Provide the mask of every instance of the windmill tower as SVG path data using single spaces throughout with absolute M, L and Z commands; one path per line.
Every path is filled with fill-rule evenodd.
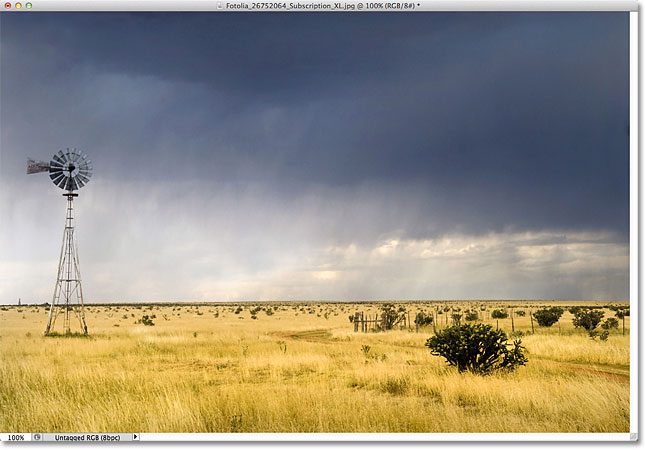
M 27 174 L 43 172 L 48 172 L 53 183 L 60 188 L 66 191 L 63 196 L 67 198 L 67 208 L 56 283 L 46 328 L 44 334 L 48 335 L 54 332 L 55 323 L 59 315 L 63 315 L 63 328 L 65 333 L 71 333 L 71 323 L 74 316 L 80 324 L 80 332 L 84 334 L 88 333 L 85 317 L 78 251 L 75 236 L 75 227 L 73 211 L 73 199 L 79 195 L 75 191 L 87 184 L 92 174 L 92 164 L 85 154 L 75 149 L 68 149 L 55 153 L 50 163 L 28 159 Z

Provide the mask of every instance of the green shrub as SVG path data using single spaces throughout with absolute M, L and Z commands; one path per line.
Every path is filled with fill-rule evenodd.
M 503 319 L 508 318 L 508 312 L 505 310 L 501 309 L 497 309 L 492 311 L 491 316 L 494 319 Z
M 417 325 L 421 327 L 422 326 L 427 326 L 432 324 L 433 322 L 433 317 L 430 315 L 422 311 L 423 312 L 419 312 L 415 320 Z
M 598 325 L 601 321 L 604 316 L 604 312 L 599 310 L 585 309 L 581 309 L 576 312 L 573 321 L 573 326 L 585 329 L 590 335 L 591 337 L 595 337 L 593 332 Z
M 619 319 L 623 319 L 624 317 L 628 317 L 630 316 L 630 312 L 629 308 L 622 308 L 624 309 L 620 309 L 616 310 L 615 314 Z
M 478 320 L 478 315 L 477 311 L 473 310 L 466 312 L 465 319 L 467 321 L 474 321 Z
M 602 329 L 608 330 L 614 328 L 618 328 L 619 324 L 617 319 L 615 318 L 607 318 L 601 325 Z
M 551 307 L 549 308 L 544 308 L 540 309 L 533 313 L 533 316 L 536 320 L 540 326 L 546 327 L 550 327 L 558 321 L 562 315 L 564 311 L 561 307 Z
M 381 328 L 384 330 L 390 330 L 396 325 L 404 320 L 406 311 L 404 307 L 400 306 L 397 310 L 394 304 L 387 303 L 381 306 Z
M 143 315 L 141 318 L 134 323 L 139 323 L 144 325 L 147 326 L 153 326 L 155 325 L 151 317 L 147 315 Z
M 446 328 L 427 340 L 425 346 L 429 348 L 433 355 L 445 357 L 449 365 L 457 367 L 459 372 L 468 371 L 479 374 L 486 374 L 498 370 L 514 370 L 517 366 L 524 365 L 528 361 L 524 354 L 525 349 L 521 344 L 521 340 L 516 340 L 511 344 L 507 344 L 507 337 L 503 330 L 494 330 L 491 325 L 479 324 L 464 324 Z
M 515 314 L 520 317 L 522 317 L 526 316 L 526 312 L 523 310 L 517 310 L 519 311 L 515 311 Z
M 589 334 L 592 339 L 594 339 L 599 336 L 600 340 L 605 341 L 608 339 L 609 335 L 609 330 L 607 329 L 601 331 L 598 329 L 593 329 Z
M 582 309 L 582 307 L 578 306 L 573 306 L 568 309 L 569 313 L 573 314 L 574 315 L 581 311 Z

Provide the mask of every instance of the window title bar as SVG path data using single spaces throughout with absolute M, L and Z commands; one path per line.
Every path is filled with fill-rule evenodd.
M 26 0 L 24 1 L 4 1 L 3 12 L 27 13 L 41 11 L 185 11 L 240 12 L 249 11 L 336 12 L 353 11 L 357 12 L 368 11 L 505 11 L 511 12 L 532 11 L 592 11 L 619 12 L 638 11 L 638 1 L 539 1 L 437 0 L 386 1 L 332 0 L 287 0 L 283 1 L 225 0 L 87 0 Z

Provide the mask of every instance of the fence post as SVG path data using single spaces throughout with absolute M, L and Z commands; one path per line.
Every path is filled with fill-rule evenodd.
M 415 323 L 416 333 L 420 332 L 419 331 L 419 314 L 417 311 L 415 318 Z
M 511 308 L 511 312 L 512 328 L 512 332 L 516 331 L 515 330 L 514 325 L 514 308 Z
M 358 312 L 355 312 L 354 319 L 354 332 L 358 332 L 358 328 L 359 314 Z
M 361 312 L 361 332 L 365 332 L 365 325 L 364 318 L 364 314 L 365 313 Z
M 532 334 L 534 334 L 534 329 L 533 318 L 532 309 L 530 309 L 530 316 L 531 322 Z

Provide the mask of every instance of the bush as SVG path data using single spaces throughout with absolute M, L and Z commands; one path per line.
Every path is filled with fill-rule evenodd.
M 465 319 L 467 321 L 474 321 L 478 320 L 478 315 L 477 311 L 473 310 L 466 312 Z
M 502 309 L 495 309 L 497 310 L 493 310 L 491 316 L 494 319 L 503 319 L 508 318 L 508 312 Z
M 432 324 L 433 322 L 433 316 L 429 315 L 422 311 L 423 312 L 419 312 L 415 320 L 417 325 L 421 327 L 422 326 L 427 326 Z
M 147 315 L 144 315 L 140 318 L 142 319 L 137 320 L 136 323 L 140 323 L 146 326 L 153 326 L 155 325 L 151 317 Z
M 561 307 L 551 307 L 537 310 L 533 315 L 536 320 L 540 326 L 546 327 L 550 327 L 558 321 L 562 315 L 564 311 Z
M 620 309 L 616 310 L 615 314 L 619 319 L 623 319 L 624 317 L 628 317 L 630 316 L 630 312 L 629 308 L 624 308 L 626 309 Z
M 405 318 L 405 314 L 406 310 L 402 306 L 396 309 L 394 304 L 387 303 L 381 306 L 381 324 L 383 330 L 389 330 L 391 329 Z
M 429 348 L 433 355 L 445 357 L 449 365 L 457 367 L 459 372 L 468 371 L 479 374 L 487 374 L 497 370 L 512 370 L 528 361 L 524 354 L 525 349 L 521 344 L 521 340 L 514 341 L 512 345 L 507 344 L 507 337 L 503 330 L 494 330 L 491 325 L 477 324 L 464 324 L 446 328 L 427 340 L 425 346 Z
M 597 329 L 593 330 L 589 333 L 589 334 L 592 339 L 594 339 L 599 336 L 600 340 L 605 341 L 608 339 L 609 335 L 609 330 L 607 329 L 600 331 Z
M 458 325 L 461 323 L 462 314 L 457 313 L 453 313 L 452 316 L 453 323 L 454 323 Z
M 523 310 L 517 310 L 519 311 L 515 311 L 515 314 L 520 317 L 522 317 L 526 316 L 526 312 Z
M 578 306 L 573 306 L 568 309 L 569 313 L 573 314 L 574 315 L 581 311 L 582 311 L 582 307 Z
M 608 330 L 614 328 L 618 328 L 619 323 L 617 319 L 615 318 L 607 318 L 601 325 L 602 329 Z
M 604 312 L 598 310 L 584 309 L 580 309 L 575 315 L 573 319 L 573 325 L 584 329 L 589 333 L 591 337 L 594 337 L 593 333 L 592 333 L 601 321 L 604 316 Z

